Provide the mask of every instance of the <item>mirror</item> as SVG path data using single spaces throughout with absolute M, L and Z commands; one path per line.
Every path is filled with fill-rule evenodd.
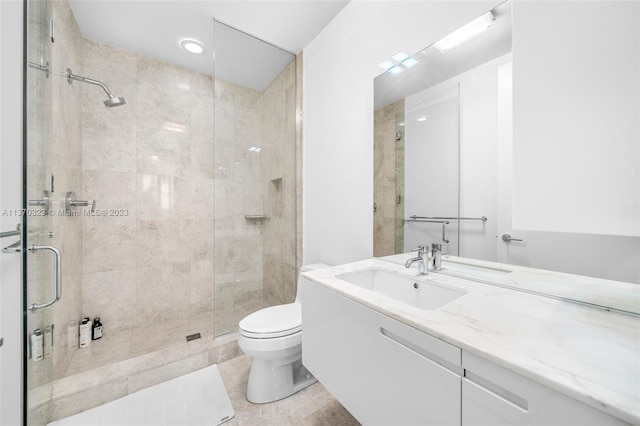
M 596 68 L 601 75 L 594 79 L 600 86 L 616 79 L 614 73 L 602 80 L 603 71 L 592 54 L 582 54 L 579 39 L 589 32 L 589 24 L 601 11 L 582 3 L 557 11 L 557 1 L 543 4 L 505 2 L 451 35 L 412 56 L 394 55 L 374 84 L 374 257 L 407 252 L 420 244 L 447 243 L 449 253 L 458 256 L 623 281 L 640 283 L 640 222 L 638 208 L 640 191 L 637 117 L 640 91 L 631 74 L 622 77 L 631 98 L 617 102 L 636 112 L 636 118 L 623 118 L 624 114 L 602 113 L 604 106 L 578 95 L 566 101 L 574 80 L 582 93 L 593 89 L 588 81 L 590 70 Z M 569 153 L 547 151 L 533 154 L 548 139 L 560 147 L 555 134 L 572 141 L 589 131 L 590 120 L 584 116 L 578 131 L 570 117 L 587 109 L 596 117 L 609 115 L 609 122 L 621 142 L 606 140 L 610 152 L 620 150 L 630 161 L 602 161 L 589 171 L 580 170 L 603 154 L 582 138 L 582 146 Z M 613 23 L 608 28 L 598 28 L 600 39 L 624 39 L 625 24 L 637 25 L 637 17 L 623 5 L 619 11 L 606 10 Z M 614 61 L 626 54 L 638 59 L 638 41 L 624 42 Z M 621 174 L 617 191 L 595 188 L 590 175 L 599 183 Z M 455 47 L 445 45 L 471 27 L 477 34 Z M 565 61 L 552 50 L 564 38 L 574 38 L 562 46 Z M 531 23 L 537 19 L 536 25 L 546 25 L 543 37 Z M 583 64 L 582 70 L 569 70 L 571 61 Z M 593 206 L 570 209 L 584 200 Z M 536 127 L 543 138 L 529 137 Z M 546 97 L 542 104 L 532 88 Z M 612 87 L 606 94 L 622 91 Z M 572 36 L 562 36 L 571 28 Z M 562 85 L 554 93 L 552 85 Z

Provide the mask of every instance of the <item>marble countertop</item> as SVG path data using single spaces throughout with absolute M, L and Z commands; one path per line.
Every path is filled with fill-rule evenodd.
M 304 273 L 306 279 L 422 331 L 486 359 L 632 424 L 640 424 L 640 317 L 506 288 L 505 283 L 530 291 L 543 292 L 550 289 L 561 295 L 590 303 L 610 303 L 623 311 L 640 312 L 640 285 L 610 281 L 534 269 L 452 257 L 444 266 L 479 265 L 497 270 L 477 274 L 465 269 L 466 274 L 478 276 L 482 281 L 495 279 L 499 286 L 431 272 L 426 276 L 419 276 L 415 267 L 406 270 L 404 263 L 411 255 L 405 254 L 376 259 L 371 259 Z M 420 309 L 339 279 L 337 275 L 370 268 L 381 269 L 463 291 L 465 295 L 437 309 L 431 310 Z M 501 268 L 509 272 L 509 278 L 500 272 Z

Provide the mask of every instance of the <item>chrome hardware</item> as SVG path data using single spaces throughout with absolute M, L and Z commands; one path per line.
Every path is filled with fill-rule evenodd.
M 87 206 L 91 205 L 91 213 L 95 213 L 96 201 L 95 199 L 90 202 L 85 200 L 76 200 L 75 197 L 76 195 L 74 191 L 70 191 L 66 193 L 65 200 L 65 213 L 70 214 L 76 207 L 81 206 Z
M 3 340 L 5 339 L 1 338 L 0 339 L 0 347 L 4 346 L 3 345 Z
M 2 253 L 12 254 L 15 253 L 21 253 L 22 242 L 23 241 L 19 240 L 12 244 L 2 249 Z
M 50 40 L 53 44 L 55 41 L 55 23 L 53 19 L 50 20 L 49 33 Z
M 15 230 L 11 231 L 0 232 L 0 238 L 10 237 L 15 236 L 20 236 L 21 234 L 21 225 L 22 224 L 18 223 Z
M 446 239 L 446 227 L 450 222 L 446 220 L 439 220 L 427 219 L 423 217 L 415 216 L 415 215 L 410 217 L 410 219 L 406 219 L 405 222 L 414 222 L 433 223 L 437 223 L 442 224 L 442 239 L 443 243 L 449 243 L 449 240 Z
M 502 236 L 502 240 L 505 242 L 517 241 L 522 242 L 523 240 L 524 239 L 520 239 L 512 238 L 510 234 L 503 234 Z
M 52 246 L 39 246 L 33 245 L 28 248 L 30 252 L 35 254 L 36 251 L 45 250 L 53 252 L 55 259 L 54 266 L 55 282 L 54 295 L 53 299 L 48 302 L 41 304 L 34 303 L 28 309 L 33 313 L 40 309 L 48 307 L 52 305 L 60 299 L 62 294 L 61 261 L 61 255 L 60 251 L 56 248 Z
M 399 205 L 401 204 L 401 199 L 402 201 L 401 195 L 397 195 L 396 198 L 396 204 Z
M 418 289 L 419 287 L 418 283 L 414 283 L 413 285 L 414 289 Z
M 43 199 L 41 200 L 29 200 L 28 203 L 31 206 L 36 206 L 43 207 L 44 211 L 44 214 L 47 215 L 50 208 L 51 200 L 50 196 L 50 192 L 46 190 L 43 190 Z
M 435 243 L 431 244 L 431 259 L 429 263 L 431 270 L 437 271 L 441 271 L 441 259 L 443 254 L 448 254 L 448 252 L 443 252 L 442 249 L 443 245 Z
M 6 253 L 10 254 L 15 253 L 21 253 L 22 240 L 20 239 L 8 246 L 2 249 L 2 253 Z M 0 238 L 10 237 L 17 236 L 21 237 L 21 223 L 17 223 L 15 231 L 8 231 L 0 233 Z
M 46 62 L 45 65 L 37 64 L 38 63 L 29 62 L 28 65 L 29 67 L 45 72 L 46 79 L 47 78 L 48 78 L 52 71 L 51 70 L 49 62 Z
M 406 260 L 405 267 L 409 269 L 414 262 L 418 262 L 418 273 L 421 275 L 428 275 L 428 267 L 427 263 L 429 254 L 428 250 L 426 246 L 421 245 L 417 248 L 412 250 L 412 252 L 417 252 L 417 257 Z

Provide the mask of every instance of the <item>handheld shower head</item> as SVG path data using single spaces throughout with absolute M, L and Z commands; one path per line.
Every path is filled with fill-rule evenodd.
M 97 80 L 73 74 L 71 69 L 67 68 L 66 74 L 68 83 L 72 84 L 73 80 L 79 81 L 85 83 L 96 85 L 102 88 L 109 97 L 109 99 L 105 100 L 104 103 L 105 106 L 110 108 L 126 104 L 125 98 L 121 97 L 115 97 L 105 84 Z

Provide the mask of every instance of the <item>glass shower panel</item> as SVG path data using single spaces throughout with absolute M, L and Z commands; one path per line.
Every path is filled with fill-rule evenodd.
M 291 303 L 295 299 L 296 279 L 296 116 L 295 56 L 292 54 L 216 21 L 215 26 L 215 235 L 215 332 L 217 336 L 236 331 L 240 320 L 245 316 L 259 309 L 276 304 Z
M 26 163 L 25 176 L 26 200 L 30 200 L 23 206 L 27 211 L 23 222 L 25 239 L 22 251 L 33 245 L 50 245 L 49 233 L 53 233 L 55 216 L 48 214 L 48 201 L 52 194 L 53 146 L 49 142 L 52 131 L 53 111 L 53 77 L 51 71 L 53 59 L 53 49 L 49 35 L 50 23 L 53 18 L 52 3 L 29 0 L 27 4 L 26 25 L 26 43 L 27 77 L 25 82 L 26 100 Z M 55 323 L 53 308 L 45 308 L 33 313 L 27 311 L 27 306 L 34 303 L 42 303 L 51 297 L 54 272 L 51 258 L 44 253 L 25 253 L 26 267 L 23 276 L 26 293 L 25 304 L 25 366 L 25 418 L 28 424 L 47 424 L 46 414 L 40 410 L 39 402 L 50 398 L 52 389 L 49 385 L 56 375 L 56 363 L 61 355 L 51 347 L 52 327 Z M 31 335 L 39 335 L 32 340 L 39 341 L 38 348 L 31 346 Z M 44 348 L 45 332 L 48 348 Z

